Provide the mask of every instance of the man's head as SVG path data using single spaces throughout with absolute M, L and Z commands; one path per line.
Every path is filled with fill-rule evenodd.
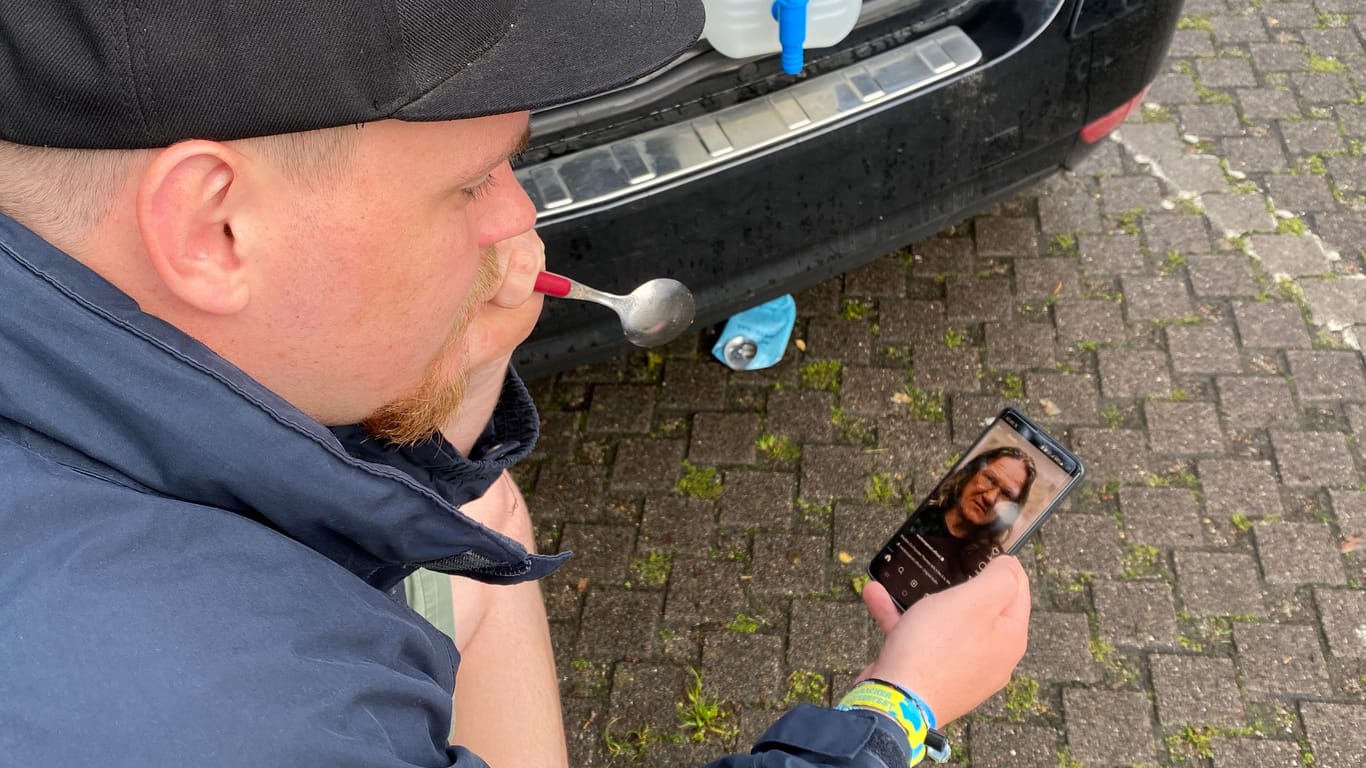
M 428 435 L 459 400 L 470 325 L 503 279 L 496 246 L 533 228 L 536 213 L 508 165 L 528 135 L 528 108 L 581 97 L 631 80 L 667 62 L 694 40 L 703 20 L 696 1 L 570 3 L 546 0 L 512 4 L 486 0 L 242 0 L 177 4 L 73 2 L 0 4 L 0 208 L 98 272 L 155 314 L 195 337 L 325 425 L 365 421 L 380 436 L 403 443 Z
M 943 496 L 946 502 L 954 506 L 965 522 L 975 527 L 989 527 L 996 523 L 999 515 L 998 505 L 1004 502 L 1023 505 L 1027 498 L 1036 474 L 1036 468 L 1032 459 L 1019 448 L 1003 446 L 979 454 L 957 471 L 947 482 Z

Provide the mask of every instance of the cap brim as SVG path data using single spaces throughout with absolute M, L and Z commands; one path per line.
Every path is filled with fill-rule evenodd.
M 403 120 L 426 121 L 466 118 L 540 108 L 579 99 L 619 87 L 662 67 L 693 45 L 703 29 L 704 13 L 700 0 L 610 0 L 587 3 L 530 2 L 514 26 L 481 56 L 422 96 L 395 111 L 393 117 Z

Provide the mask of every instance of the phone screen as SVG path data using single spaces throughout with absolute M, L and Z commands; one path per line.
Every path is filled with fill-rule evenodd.
M 869 564 L 869 575 L 881 583 L 903 610 L 924 596 L 959 583 L 980 572 L 993 557 L 1016 552 L 1084 474 L 1079 460 L 1016 410 L 1008 408 L 1001 413 L 925 499 Z

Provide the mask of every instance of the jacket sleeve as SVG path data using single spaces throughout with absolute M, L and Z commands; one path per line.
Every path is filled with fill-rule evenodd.
M 826 766 L 838 766 L 852 768 L 902 768 L 908 764 L 906 736 L 899 726 L 889 718 L 864 710 L 842 711 L 801 704 L 787 713 L 765 732 L 748 755 L 731 755 L 709 764 L 706 768 L 820 768 Z

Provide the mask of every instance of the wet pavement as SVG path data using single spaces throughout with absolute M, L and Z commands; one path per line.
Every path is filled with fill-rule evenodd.
M 1366 321 L 1366 7 L 1358 0 L 1189 0 L 1166 67 L 1138 113 L 1080 167 L 969 221 L 798 295 L 798 330 L 782 364 L 763 372 L 733 373 L 710 358 L 695 334 L 662 349 L 531 383 L 543 411 L 543 442 L 517 474 L 530 499 L 543 551 L 575 550 L 574 560 L 546 584 L 574 765 L 697 765 L 751 741 L 792 702 L 837 699 L 877 648 L 877 633 L 855 592 L 863 565 L 919 498 L 1002 405 L 1019 406 L 1071 446 L 1088 464 L 1089 478 L 1022 556 L 1035 586 L 1030 650 L 1008 690 L 950 729 L 959 765 L 1054 768 L 1126 766 L 1303 766 L 1357 768 L 1366 764 L 1366 380 L 1358 347 Z

